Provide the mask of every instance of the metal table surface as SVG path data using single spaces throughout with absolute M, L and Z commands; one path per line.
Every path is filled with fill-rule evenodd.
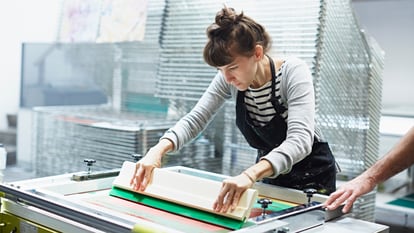
M 389 227 L 385 225 L 380 224 L 361 220 L 344 216 L 335 219 L 330 221 L 322 225 L 305 231 L 307 233 L 333 233 L 331 232 L 340 233 L 389 233 Z

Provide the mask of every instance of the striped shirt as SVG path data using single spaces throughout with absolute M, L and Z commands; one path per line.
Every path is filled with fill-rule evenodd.
M 271 94 L 272 88 L 272 81 L 266 82 L 266 84 L 259 88 L 248 88 L 245 93 L 245 102 L 248 114 L 252 120 L 253 124 L 258 127 L 264 126 L 273 119 L 276 114 L 277 114 L 271 102 L 272 92 Z M 280 95 L 280 86 L 281 72 L 282 68 L 280 68 L 276 74 L 275 89 L 275 97 L 279 100 L 279 104 L 281 104 L 280 100 L 281 96 Z M 280 115 L 287 121 L 287 111 Z

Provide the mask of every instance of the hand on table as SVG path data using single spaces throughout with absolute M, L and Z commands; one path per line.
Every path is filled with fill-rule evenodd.
M 324 206 L 329 210 L 333 210 L 337 208 L 342 204 L 345 203 L 345 204 L 342 210 L 343 213 L 347 213 L 351 209 L 353 204 L 357 198 L 373 190 L 376 184 L 370 179 L 363 176 L 359 176 L 344 184 L 329 196 L 329 198 L 325 201 Z

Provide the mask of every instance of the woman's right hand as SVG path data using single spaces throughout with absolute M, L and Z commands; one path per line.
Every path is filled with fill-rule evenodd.
M 162 139 L 158 144 L 151 148 L 143 158 L 137 162 L 133 176 L 131 179 L 130 184 L 134 190 L 140 191 L 144 191 L 150 182 L 152 178 L 152 173 L 155 168 L 161 168 L 161 160 L 163 155 L 171 149 L 173 145 L 170 141 L 166 139 Z

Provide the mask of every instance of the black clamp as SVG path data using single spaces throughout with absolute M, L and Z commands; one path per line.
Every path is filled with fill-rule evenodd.
M 90 174 L 91 172 L 91 168 L 94 163 L 96 163 L 96 160 L 92 159 L 84 159 L 85 164 L 86 162 L 87 168 L 87 173 Z
M 133 157 L 134 162 L 138 162 L 140 160 L 144 157 L 142 154 L 134 153 L 130 155 Z
M 308 188 L 303 190 L 306 195 L 308 199 L 308 205 L 310 205 L 311 201 L 311 199 L 316 192 L 317 194 L 317 190 L 313 188 Z
M 264 218 L 266 214 L 266 208 L 268 208 L 269 204 L 272 204 L 272 201 L 270 199 L 264 198 L 262 198 L 257 201 L 257 202 L 259 205 L 260 203 L 263 210 L 262 213 L 262 217 Z

